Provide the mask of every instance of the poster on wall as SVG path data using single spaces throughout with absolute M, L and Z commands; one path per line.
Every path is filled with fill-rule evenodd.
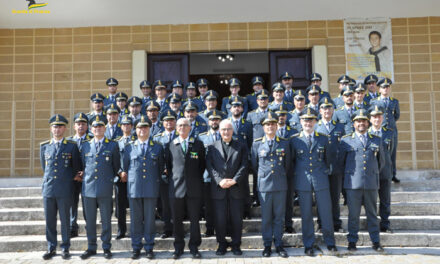
M 346 65 L 347 76 L 348 75 L 358 81 L 363 81 L 366 76 L 370 74 L 376 74 L 379 78 L 388 77 L 394 81 L 393 58 L 392 41 L 391 22 L 391 18 L 366 18 L 354 19 L 344 19 L 344 33 L 345 43 Z

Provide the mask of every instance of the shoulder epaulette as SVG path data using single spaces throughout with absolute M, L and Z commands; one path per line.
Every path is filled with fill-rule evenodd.
M 200 133 L 199 136 L 203 135 L 207 135 L 209 133 L 207 132 L 202 132 L 204 133 Z
M 297 137 L 301 134 L 299 132 L 294 134 L 290 137 Z
M 41 142 L 40 145 L 44 145 L 50 143 L 50 140 L 48 140 Z
M 328 137 L 328 135 L 318 132 L 315 131 L 317 135 L 321 136 Z
M 68 143 L 77 144 L 75 141 L 70 139 L 66 139 L 66 140 Z
M 261 138 L 254 139 L 254 142 L 262 141 L 264 137 L 259 137 Z
M 351 133 L 346 135 L 345 135 L 341 138 L 344 138 L 349 137 L 353 135 L 353 133 Z

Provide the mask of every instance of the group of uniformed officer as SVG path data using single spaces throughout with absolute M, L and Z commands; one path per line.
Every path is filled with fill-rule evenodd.
M 140 83 L 143 99 L 117 91 L 118 81 L 114 78 L 108 78 L 109 95 L 93 94 L 91 98 L 91 113 L 77 113 L 74 117 L 75 136 L 63 137 L 69 120 L 58 113 L 49 119 L 52 139 L 41 143 L 40 158 L 44 173 L 43 192 L 48 250 L 42 257 L 49 260 L 55 255 L 57 242 L 56 213 L 60 214 L 62 241 L 62 258 L 69 258 L 70 238 L 78 236 L 77 214 L 80 192 L 89 248 L 80 256 L 84 260 L 97 253 L 96 221 L 98 207 L 102 225 L 101 239 L 105 258 L 111 258 L 111 217 L 113 210 L 113 189 L 115 196 L 115 214 L 118 219 L 117 240 L 127 236 L 126 213 L 130 206 L 130 235 L 133 249 L 132 258 L 139 259 L 141 248 L 145 249 L 147 258 L 154 259 L 155 222 L 157 211 L 165 223 L 162 238 L 174 236 L 175 260 L 183 254 L 184 244 L 183 220 L 186 215 L 191 222 L 189 248 L 193 258 L 201 258 L 199 248 L 201 241 L 199 222 L 200 218 L 206 219 L 206 236 L 216 235 L 218 244 L 217 255 L 224 255 L 229 246 L 234 255 L 240 255 L 242 219 L 250 216 L 250 206 L 261 206 L 263 249 L 263 257 L 271 256 L 273 242 L 278 255 L 288 257 L 282 243 L 283 232 L 294 233 L 292 220 L 294 199 L 299 202 L 302 224 L 302 236 L 306 255 L 313 256 L 319 248 L 316 244 L 312 208 L 316 203 L 319 227 L 329 251 L 336 252 L 334 232 L 342 232 L 339 199 L 343 191 L 348 207 L 348 250 L 356 250 L 361 206 L 365 207 L 369 233 L 375 250 L 383 251 L 378 232 L 390 232 L 390 196 L 391 180 L 398 182 L 396 175 L 397 122 L 400 114 L 398 99 L 390 97 L 392 80 L 371 75 L 367 76 L 362 84 L 344 74 L 338 80 L 340 94 L 334 99 L 319 87 L 323 78 L 316 72 L 310 77 L 311 85 L 305 90 L 292 90 L 294 78 L 288 71 L 280 76 L 280 81 L 272 85 L 271 94 L 264 88 L 264 79 L 257 75 L 252 80 L 253 93 L 241 98 L 239 94 L 241 83 L 234 77 L 228 82 L 231 95 L 222 99 L 221 111 L 217 109 L 218 95 L 204 78 L 185 84 L 176 79 L 171 86 L 172 92 L 167 96 L 167 86 L 159 79 L 152 84 L 145 80 Z M 253 174 L 253 193 L 251 198 L 248 179 L 242 175 Z M 380 201 L 380 224 L 377 220 L 376 203 L 378 193 Z M 225 239 L 228 232 L 233 242 L 227 243 Z

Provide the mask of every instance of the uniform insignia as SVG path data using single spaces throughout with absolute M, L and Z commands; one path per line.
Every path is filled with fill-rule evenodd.
M 254 139 L 254 142 L 262 141 L 263 139 L 263 137 L 259 137 L 261 138 Z

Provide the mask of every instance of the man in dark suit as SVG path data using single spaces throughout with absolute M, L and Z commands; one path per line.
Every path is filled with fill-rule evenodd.
M 226 234 L 228 219 L 228 214 L 231 220 L 232 232 L 231 236 L 232 240 L 231 244 L 233 255 L 239 255 L 243 254 L 240 248 L 241 241 L 244 205 L 244 200 L 247 193 L 245 188 L 248 188 L 247 179 L 248 150 L 245 144 L 237 140 L 232 140 L 233 132 L 233 126 L 231 120 L 223 120 L 220 124 L 220 130 L 221 140 L 215 142 L 208 147 L 207 160 L 207 169 L 211 179 L 211 196 L 213 200 L 214 208 L 216 236 L 219 244 L 216 254 L 223 255 L 226 253 L 227 243 L 225 238 Z
M 190 239 L 188 245 L 193 258 L 201 258 L 201 253 L 197 250 L 201 243 L 201 235 L 199 223 L 199 218 L 201 205 L 203 194 L 203 175 L 205 168 L 205 148 L 203 142 L 190 136 L 191 126 L 190 120 L 186 118 L 182 118 L 177 121 L 177 130 L 179 137 L 170 142 L 166 150 L 166 166 L 168 173 L 170 201 L 172 212 L 174 228 L 173 232 L 175 237 L 173 258 L 178 259 L 183 254 L 184 244 L 184 235 L 183 220 L 185 213 L 185 206 L 190 222 Z

